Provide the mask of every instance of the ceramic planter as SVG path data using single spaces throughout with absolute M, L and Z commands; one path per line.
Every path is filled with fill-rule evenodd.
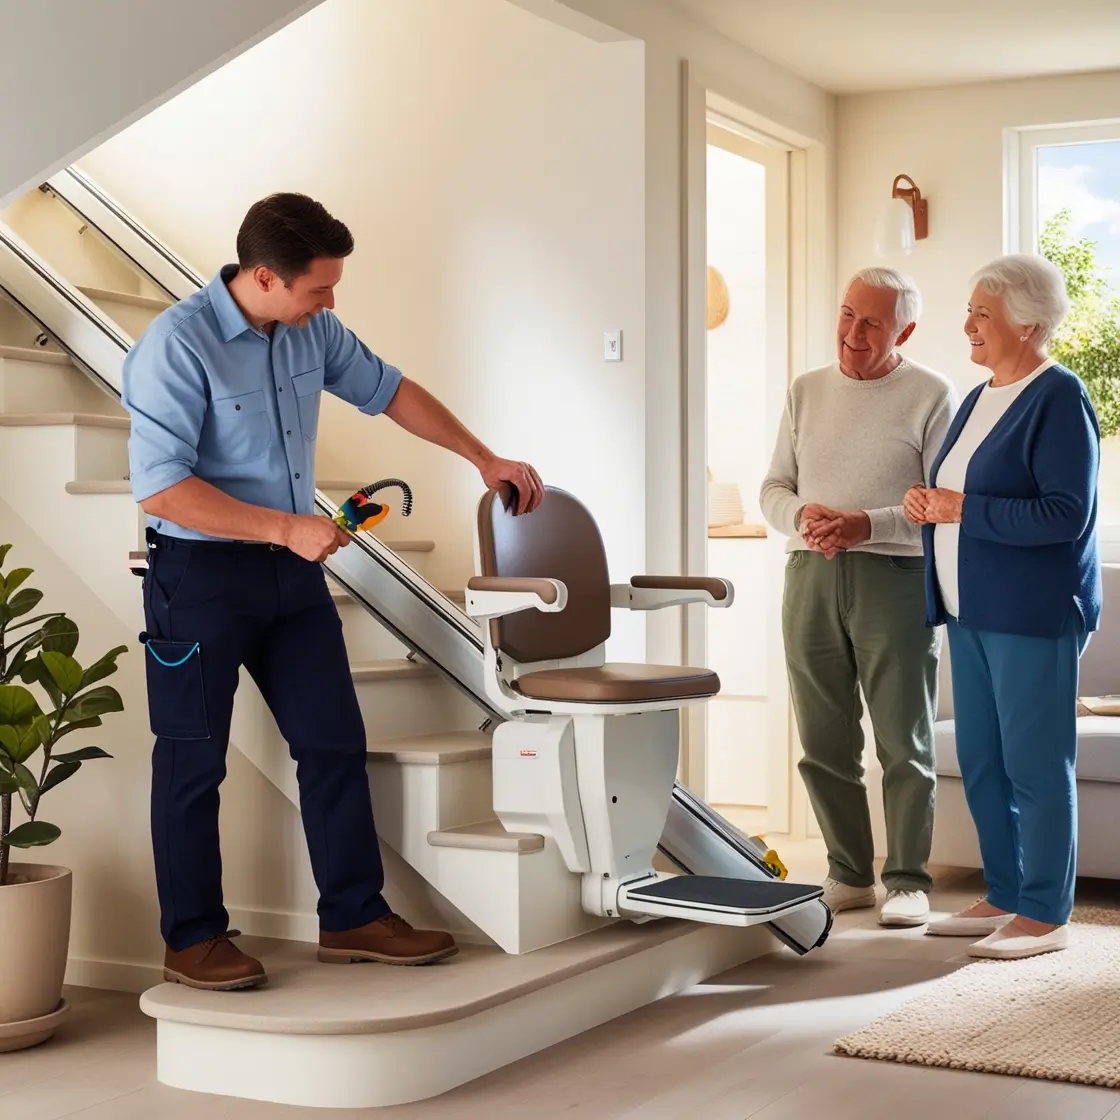
M 69 1009 L 61 996 L 69 943 L 73 878 L 70 869 L 51 865 L 11 863 L 8 885 L 0 887 L 0 1052 L 27 1048 L 49 1039 Z

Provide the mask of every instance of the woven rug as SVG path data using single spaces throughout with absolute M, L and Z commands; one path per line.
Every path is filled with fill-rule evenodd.
M 1014 962 L 977 961 L 933 983 L 923 994 L 866 1027 L 835 1042 L 834 1051 L 854 1057 L 1120 1088 L 1120 911 L 1081 907 L 1074 912 L 1069 949 Z

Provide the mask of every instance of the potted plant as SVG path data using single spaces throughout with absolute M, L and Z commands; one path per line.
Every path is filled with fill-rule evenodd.
M 32 1046 L 49 1038 L 68 1009 L 61 994 L 69 941 L 72 879 L 69 868 L 11 861 L 12 850 L 44 846 L 59 838 L 61 830 L 39 816 L 43 797 L 92 759 L 112 757 L 96 745 L 68 751 L 58 749 L 67 735 L 101 725 L 101 716 L 124 709 L 117 690 L 97 683 L 117 671 L 116 659 L 127 649 L 119 646 L 85 668 L 74 657 L 79 641 L 78 627 L 60 611 L 30 616 L 44 597 L 41 591 L 25 586 L 32 569 L 2 570 L 11 545 L 0 545 L 0 948 L 0 1052 Z M 13 827 L 13 811 L 17 798 L 26 819 Z

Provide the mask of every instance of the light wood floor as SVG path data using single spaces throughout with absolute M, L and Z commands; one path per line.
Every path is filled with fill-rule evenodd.
M 966 963 L 961 942 L 878 928 L 872 911 L 841 916 L 826 947 L 800 959 L 782 950 L 463 1087 L 439 1099 L 407 1107 L 363 1112 L 308 1110 L 201 1096 L 167 1089 L 154 1081 L 154 1026 L 136 1010 L 136 997 L 79 989 L 67 993 L 75 1008 L 71 1020 L 52 1042 L 33 1050 L 0 1056 L 0 1116 L 5 1120 L 198 1120 L 298 1120 L 311 1117 L 383 1117 L 387 1120 L 502 1120 L 583 1116 L 598 1120 L 933 1120 L 1120 1120 L 1120 1092 L 945 1070 L 931 1070 L 842 1058 L 829 1053 L 833 1040 L 916 995 L 923 985 Z M 934 905 L 945 912 L 973 900 L 981 889 L 976 877 L 940 875 Z M 778 847 L 796 877 L 819 872 L 819 853 L 813 844 Z M 1086 885 L 1087 902 L 1117 886 Z

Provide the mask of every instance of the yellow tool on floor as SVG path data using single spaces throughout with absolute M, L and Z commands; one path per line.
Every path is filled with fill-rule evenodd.
M 756 836 L 749 838 L 759 851 L 763 863 L 779 880 L 787 879 L 788 871 L 775 850 L 767 845 L 764 836 Z

